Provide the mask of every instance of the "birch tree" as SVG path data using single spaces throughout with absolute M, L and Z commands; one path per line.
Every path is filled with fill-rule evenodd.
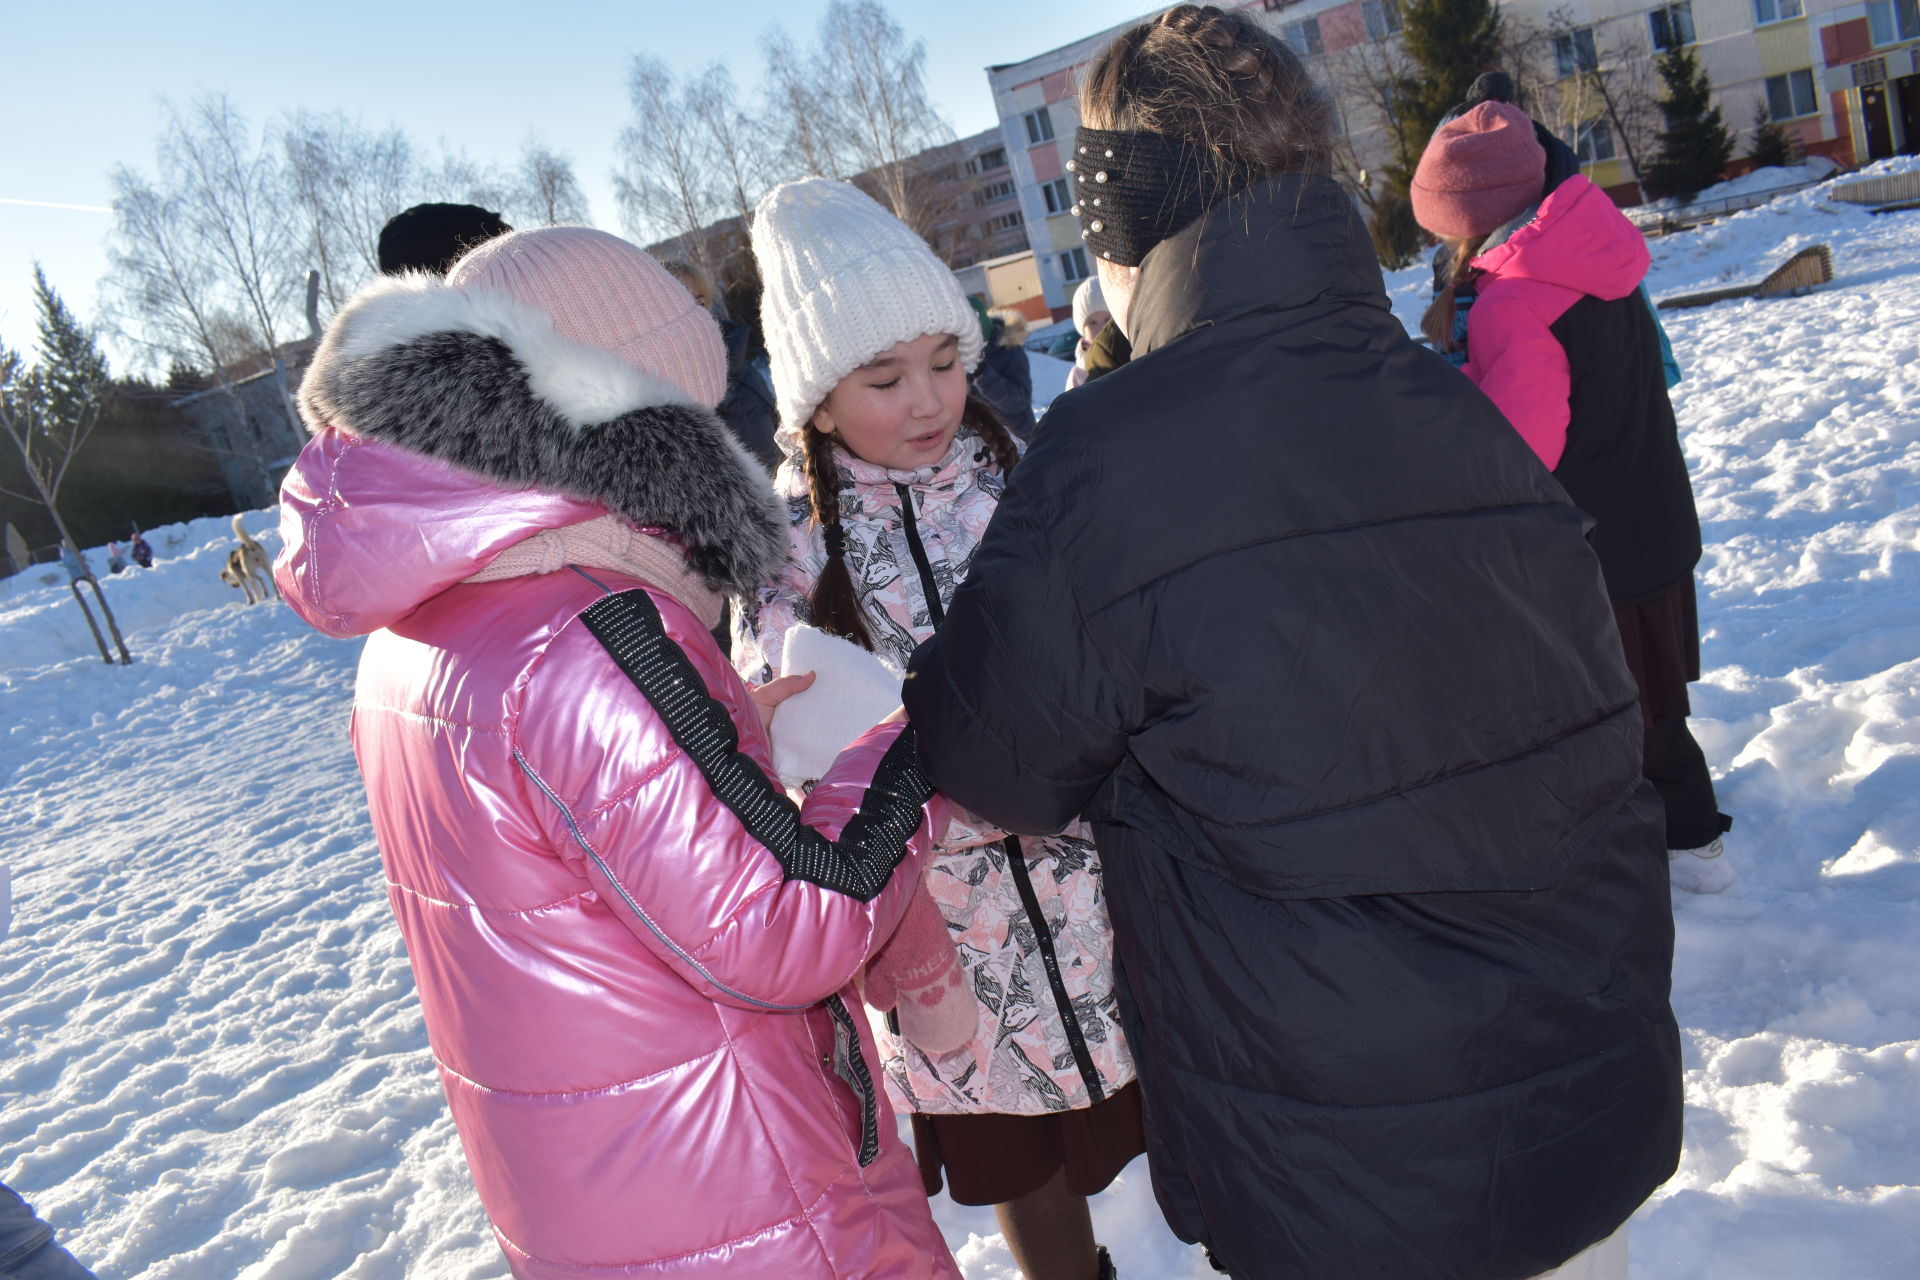
M 43 505 L 55 527 L 63 547 L 77 559 L 97 601 L 121 664 L 132 660 L 102 590 L 59 512 L 58 497 L 70 466 L 98 423 L 108 388 L 108 368 L 94 335 L 77 321 L 36 264 L 35 289 L 39 361 L 29 369 L 20 355 L 0 344 L 0 428 L 23 463 L 33 493 L 8 495 Z M 94 632 L 104 662 L 114 662 L 75 581 L 73 593 Z
M 633 120 L 621 130 L 616 144 L 617 166 L 612 175 L 622 223 L 630 236 L 642 244 L 682 236 L 686 255 L 710 277 L 714 269 L 702 233 L 718 208 L 709 179 L 702 129 L 688 98 L 672 72 L 658 58 L 636 54 L 629 65 L 628 88 Z

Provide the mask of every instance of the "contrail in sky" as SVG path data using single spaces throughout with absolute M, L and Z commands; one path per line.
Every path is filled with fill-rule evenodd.
M 99 213 L 113 213 L 112 207 L 0 197 L 0 205 L 8 205 Z

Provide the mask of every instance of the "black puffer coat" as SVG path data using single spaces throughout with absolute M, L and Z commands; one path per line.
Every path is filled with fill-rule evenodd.
M 1549 1269 L 1615 1229 L 1676 1166 L 1682 1108 L 1677 1034 L 1667 1001 L 1672 937 L 1659 801 L 1639 777 L 1641 721 L 1583 519 L 1497 410 L 1439 357 L 1412 344 L 1390 314 L 1366 233 L 1346 197 L 1326 178 L 1282 178 L 1218 208 L 1147 255 L 1132 308 L 1133 362 L 1061 400 L 1012 480 L 941 633 L 915 654 L 905 698 L 935 785 L 987 818 L 1017 832 L 1054 831 L 1082 810 L 1092 819 L 1105 866 L 1127 1021 L 1144 1090 L 1156 1192 L 1176 1233 L 1209 1244 L 1236 1276 L 1515 1279 Z

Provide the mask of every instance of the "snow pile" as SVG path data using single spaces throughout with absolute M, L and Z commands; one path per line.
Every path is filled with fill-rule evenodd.
M 103 667 L 64 586 L 17 580 L 0 588 L 1 859 L 14 868 L 15 932 L 0 949 L 0 1177 L 35 1201 L 104 1280 L 504 1278 L 442 1101 L 345 736 L 358 643 L 325 641 L 276 604 L 245 608 L 215 577 L 230 535 L 223 521 L 195 521 L 148 575 L 108 580 L 138 662 Z M 1873 217 L 1804 192 L 1655 245 L 1654 293 L 1690 291 L 1813 242 L 1833 245 L 1839 280 L 1808 297 L 1739 301 L 1664 316 L 1688 377 L 1675 392 L 1709 546 L 1700 573 L 1706 666 L 1693 721 L 1719 779 L 1742 880 L 1723 898 L 1679 900 L 1675 1003 L 1686 1041 L 1689 1134 L 1681 1171 L 1638 1215 L 1631 1238 L 1635 1280 L 1875 1280 L 1920 1274 L 1920 860 L 1920 241 L 1918 213 Z M 1139 1161 L 1096 1204 L 1096 1228 L 1128 1278 L 1205 1280 L 1205 1261 L 1166 1234 Z M 942 1200 L 935 1210 L 972 1280 L 1012 1280 L 1016 1273 L 990 1213 Z M 1424 266 L 1390 277 L 1396 310 L 1412 321 L 1427 299 Z
M 1647 203 L 1629 211 L 1630 215 L 1645 213 L 1673 214 L 1694 206 L 1708 206 L 1717 203 L 1820 182 L 1833 175 L 1840 167 L 1837 162 L 1823 156 L 1813 156 L 1795 165 L 1762 167 L 1705 188 L 1689 200 L 1673 197 Z
M 105 547 L 85 553 L 116 621 L 137 661 L 141 657 L 132 634 L 171 622 L 186 612 L 227 606 L 244 607 L 244 595 L 218 578 L 230 552 L 237 546 L 229 517 L 210 517 L 145 531 L 156 562 L 150 571 L 132 565 L 118 574 L 108 574 Z M 84 655 L 98 656 L 98 649 L 69 587 L 66 571 L 56 562 L 37 565 L 0 581 L 0 689 L 6 688 L 9 675 Z M 276 512 L 269 510 L 245 515 L 245 527 L 272 557 L 280 548 Z M 99 611 L 92 590 L 83 585 L 80 593 L 99 622 Z

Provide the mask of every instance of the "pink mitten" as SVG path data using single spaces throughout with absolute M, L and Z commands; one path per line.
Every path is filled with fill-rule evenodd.
M 924 886 L 917 888 L 899 928 L 869 963 L 865 984 L 866 1001 L 878 1010 L 895 1009 L 901 1036 L 930 1055 L 946 1054 L 966 1045 L 976 1034 L 979 1018 L 978 1005 L 959 960 L 946 923 Z

